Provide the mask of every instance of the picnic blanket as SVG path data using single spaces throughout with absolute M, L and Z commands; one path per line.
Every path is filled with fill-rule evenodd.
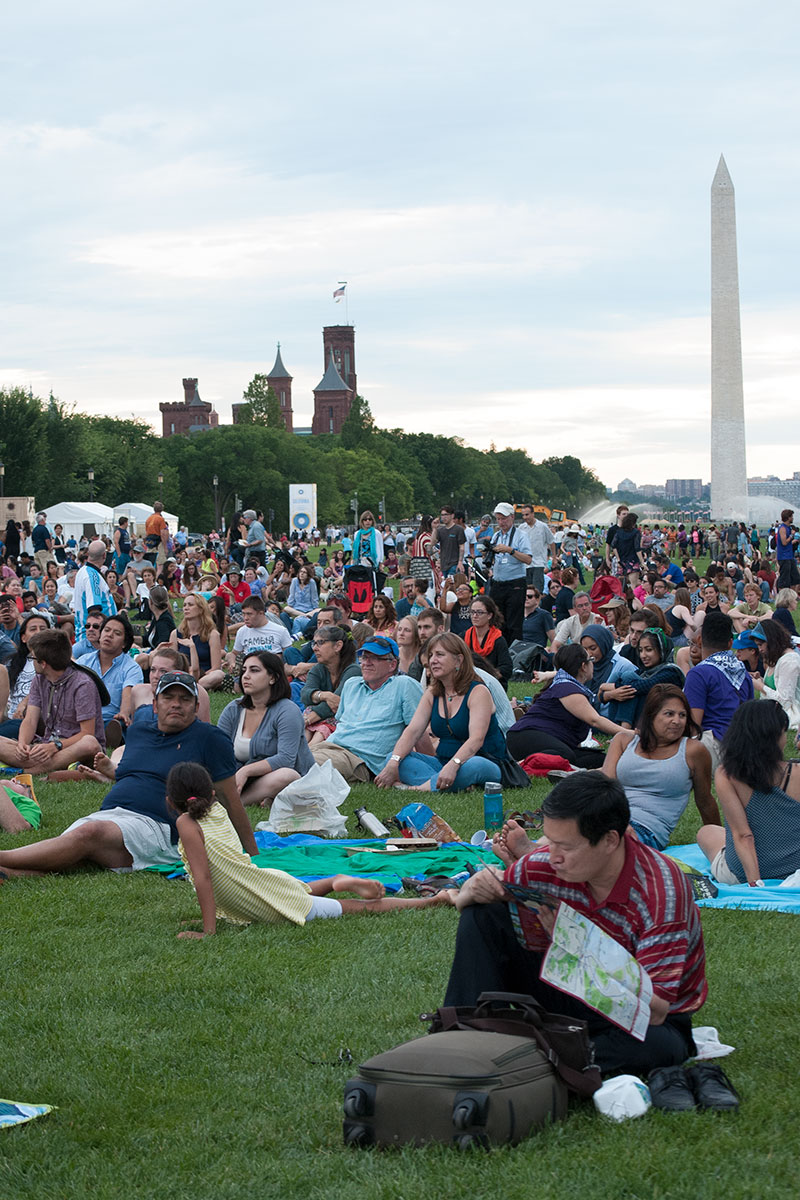
M 695 901 L 702 907 L 781 911 L 779 912 L 800 913 L 800 888 L 780 888 L 778 880 L 766 880 L 764 888 L 752 888 L 747 885 L 728 886 L 714 881 L 719 890 L 718 897 Z M 697 843 L 683 845 L 671 845 L 665 850 L 665 854 L 706 875 L 710 875 L 708 862 Z
M 469 865 L 476 867 L 483 863 L 502 864 L 491 851 L 461 842 L 449 843 L 428 851 L 398 851 L 379 854 L 368 852 L 349 854 L 348 848 L 381 847 L 382 841 L 374 839 L 326 839 L 306 834 L 283 836 L 260 830 L 254 834 L 260 853 L 252 859 L 259 867 L 278 869 L 306 882 L 341 874 L 346 874 L 379 880 L 390 894 L 401 890 L 403 877 L 423 878 L 432 874 L 452 876 L 466 870 Z M 174 878 L 184 874 L 182 861 L 151 869 Z
M 9 1128 L 13 1126 L 26 1123 L 40 1116 L 53 1111 L 54 1106 L 43 1104 L 33 1104 L 0 1099 L 0 1128 Z

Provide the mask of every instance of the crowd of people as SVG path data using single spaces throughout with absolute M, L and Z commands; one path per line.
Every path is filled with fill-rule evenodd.
M 205 935 L 215 933 L 217 919 L 303 921 L 358 910 L 388 911 L 406 906 L 344 876 L 311 888 L 250 870 L 256 849 L 246 806 L 268 807 L 286 786 L 327 761 L 348 781 L 436 793 L 500 783 L 529 756 L 548 756 L 563 778 L 545 807 L 545 840 L 532 847 L 512 821 L 496 843 L 507 872 L 480 873 L 456 897 L 462 920 L 447 1002 L 468 1004 L 477 990 L 526 990 L 549 927 L 544 911 L 509 959 L 475 947 L 490 931 L 500 947 L 509 941 L 503 879 L 545 881 L 595 918 L 633 862 L 645 865 L 655 881 L 639 901 L 645 912 L 678 907 L 687 932 L 679 972 L 646 957 L 656 985 L 651 1045 L 638 1058 L 606 1029 L 598 1032 L 605 1069 L 681 1062 L 691 1044 L 691 1015 L 704 999 L 701 934 L 678 875 L 659 858 L 693 796 L 700 818 L 699 844 L 719 882 L 758 884 L 762 877 L 784 878 L 800 867 L 800 783 L 782 761 L 787 732 L 800 722 L 800 664 L 793 617 L 800 589 L 793 513 L 786 509 L 764 542 L 756 529 L 644 525 L 623 505 L 610 529 L 551 529 L 532 506 L 500 502 L 473 527 L 448 505 L 406 534 L 363 514 L 352 537 L 334 528 L 273 540 L 254 508 L 239 513 L 226 534 L 191 543 L 185 528 L 170 532 L 157 503 L 140 540 L 121 517 L 110 538 L 68 539 L 40 513 L 30 532 L 8 526 L 3 543 L 0 606 L 0 761 L 17 772 L 2 788 L 0 827 L 12 833 L 39 827 L 34 779 L 100 779 L 112 784 L 99 812 L 80 819 L 58 836 L 0 852 L 0 881 L 13 875 L 63 870 L 86 861 L 117 870 L 164 865 L 182 853 L 199 898 Z M 514 679 L 538 685 L 526 704 L 508 693 Z M 209 692 L 231 696 L 212 727 Z M 356 891 L 358 902 L 330 901 L 329 892 Z

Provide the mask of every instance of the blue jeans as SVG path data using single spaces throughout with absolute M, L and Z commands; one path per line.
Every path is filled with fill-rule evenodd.
M 403 759 L 399 765 L 399 778 L 402 783 L 416 786 L 430 781 L 431 791 L 437 791 L 436 781 L 440 772 L 445 764 L 436 757 L 413 752 Z M 488 759 L 478 756 L 473 756 L 460 765 L 455 779 L 448 791 L 462 791 L 473 785 L 489 782 L 501 782 L 501 772 L 498 764 Z
M 298 616 L 293 618 L 291 632 L 295 635 L 302 634 L 311 621 L 311 616 Z

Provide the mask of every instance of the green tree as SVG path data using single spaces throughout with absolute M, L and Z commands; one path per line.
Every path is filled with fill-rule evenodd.
M 347 449 L 354 449 L 368 446 L 372 441 L 375 431 L 374 419 L 368 402 L 357 393 L 353 400 L 347 417 L 343 425 L 341 433 L 341 445 Z
M 277 394 L 269 383 L 266 375 L 256 374 L 243 393 L 243 398 L 246 402 L 245 407 L 240 410 L 238 420 L 240 424 L 256 424 L 271 428 L 284 428 L 285 424 Z

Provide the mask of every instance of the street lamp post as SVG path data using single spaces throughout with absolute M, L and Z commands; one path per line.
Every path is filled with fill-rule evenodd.
M 0 500 L 4 499 L 4 478 L 5 470 L 4 463 L 0 460 Z
M 213 475 L 212 482 L 214 493 L 215 526 L 215 529 L 219 532 L 220 519 L 219 515 L 218 492 L 219 479 L 217 474 Z
M 89 468 L 88 473 L 88 478 L 90 486 L 90 504 L 94 499 L 94 484 L 95 474 L 93 468 Z
M 159 499 L 163 504 L 163 489 L 164 477 L 163 472 L 159 472 L 157 478 L 159 486 Z

